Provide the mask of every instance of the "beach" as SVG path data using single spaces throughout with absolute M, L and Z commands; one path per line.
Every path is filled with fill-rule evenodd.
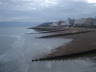
M 70 35 L 65 36 L 67 35 L 63 36 L 64 35 L 60 36 L 60 38 L 69 39 L 73 39 L 73 40 L 65 45 L 65 44 L 61 46 L 51 50 L 51 52 L 47 54 L 43 57 L 38 60 L 44 60 L 53 59 L 61 57 L 63 57 L 63 58 L 67 56 L 75 55 L 76 57 L 76 55 L 88 52 L 95 51 L 96 49 L 96 31 L 95 30 L 93 31 L 87 32 L 85 33 L 75 34 L 73 35 L 74 34 Z

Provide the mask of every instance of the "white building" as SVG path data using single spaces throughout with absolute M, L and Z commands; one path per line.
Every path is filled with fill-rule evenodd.
M 57 22 L 54 22 L 50 25 L 53 26 L 58 26 Z
M 53 26 L 62 26 L 66 25 L 66 22 L 64 21 L 57 21 L 59 22 L 54 22 L 50 25 Z

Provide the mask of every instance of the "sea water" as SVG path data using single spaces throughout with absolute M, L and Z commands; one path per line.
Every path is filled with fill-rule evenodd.
M 45 38 L 44 39 L 42 38 L 37 38 L 41 36 L 41 34 L 39 34 L 34 31 L 30 29 L 27 29 L 27 27 L 0 27 L 0 72 L 96 72 L 96 63 L 95 59 L 91 58 L 80 58 L 64 60 L 60 60 L 56 61 L 57 60 L 50 61 L 46 61 L 32 62 L 32 59 L 39 57 L 46 54 L 51 51 L 51 50 L 56 48 L 71 41 L 71 39 L 54 38 L 47 38 L 49 39 Z

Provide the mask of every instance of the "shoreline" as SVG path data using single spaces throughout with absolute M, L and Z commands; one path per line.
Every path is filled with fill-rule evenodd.
M 88 53 L 92 52 L 91 53 L 95 51 L 95 53 L 96 53 L 95 49 L 96 51 L 96 31 L 92 31 L 94 32 L 89 32 L 85 33 L 81 34 L 83 33 L 75 35 L 62 36 L 62 38 L 68 38 L 66 39 L 70 38 L 74 39 L 73 40 L 67 44 L 65 45 L 63 45 L 53 50 L 51 53 L 47 54 L 43 57 L 39 59 L 35 59 L 31 61 L 36 61 L 45 60 L 52 59 L 61 58 L 59 57 L 64 58 L 65 57 L 66 59 L 66 56 L 70 57 L 74 55 L 77 56 L 79 55 L 77 54 L 81 55 L 80 54 L 82 55 L 82 52 L 84 54 Z

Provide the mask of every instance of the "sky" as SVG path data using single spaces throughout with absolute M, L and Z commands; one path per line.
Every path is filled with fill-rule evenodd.
M 43 22 L 50 21 L 61 20 L 65 19 L 69 17 L 76 18 L 89 17 L 96 16 L 96 0 L 0 0 L 0 22 L 5 21 L 9 21 L 24 22 Z

